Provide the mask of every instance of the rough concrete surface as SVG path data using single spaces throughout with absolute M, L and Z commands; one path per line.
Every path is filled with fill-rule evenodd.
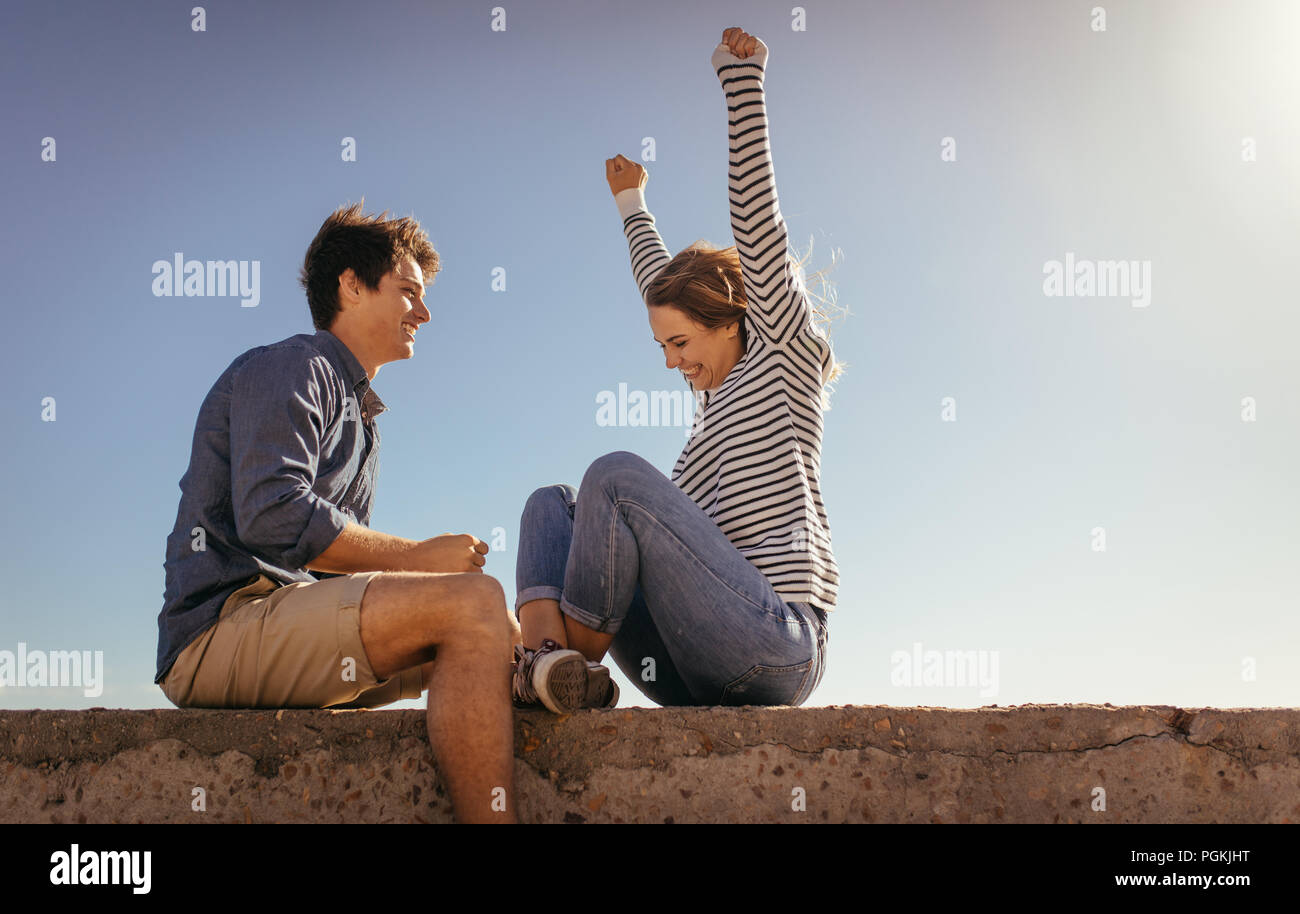
M 516 712 L 516 789 L 520 815 L 528 822 L 851 822 L 1032 822 L 1037 823 L 1300 822 L 1300 709 L 1180 709 L 1168 706 L 1028 705 L 971 709 L 896 707 L 617 709 L 557 717 L 543 712 Z M 109 710 L 0 712 L 0 822 L 450 822 L 451 810 L 431 755 L 422 711 L 327 711 Z

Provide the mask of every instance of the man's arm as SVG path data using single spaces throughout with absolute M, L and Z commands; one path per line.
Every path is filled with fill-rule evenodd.
M 328 547 L 306 567 L 314 571 L 344 574 L 368 571 L 474 572 L 482 570 L 488 548 L 486 543 L 468 534 L 450 534 L 419 541 L 377 531 L 351 522 Z
M 271 349 L 247 359 L 231 380 L 230 431 L 231 500 L 236 534 L 245 547 L 283 569 L 301 569 L 318 556 L 352 521 L 345 513 L 313 491 L 324 433 L 335 406 L 330 400 L 330 374 L 323 360 L 306 357 L 298 350 Z
M 362 527 L 313 490 L 324 431 L 338 404 L 332 402 L 329 371 L 320 359 L 303 359 L 299 353 L 272 350 L 250 358 L 233 378 L 230 413 L 231 496 L 237 536 L 244 545 L 280 567 L 339 573 L 378 570 L 449 572 L 480 571 L 487 546 L 470 535 L 447 535 L 417 542 Z

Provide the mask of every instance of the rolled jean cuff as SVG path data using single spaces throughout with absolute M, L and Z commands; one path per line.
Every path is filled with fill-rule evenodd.
M 514 611 L 517 619 L 521 606 L 534 600 L 544 599 L 560 601 L 562 596 L 561 588 L 550 585 L 535 585 L 518 592 L 515 604 Z
M 575 606 L 566 599 L 560 598 L 560 611 L 595 632 L 613 635 L 616 634 L 621 625 L 621 621 L 595 615 Z

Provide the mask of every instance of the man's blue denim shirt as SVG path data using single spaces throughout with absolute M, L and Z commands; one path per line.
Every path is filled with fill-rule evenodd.
M 386 409 L 356 357 L 335 335 L 323 330 L 249 350 L 234 360 L 207 394 L 198 413 L 188 470 L 180 481 L 181 497 L 174 529 L 166 541 L 164 606 L 160 614 L 156 682 L 161 682 L 182 649 L 216 622 L 226 598 L 262 573 L 282 584 L 318 581 L 304 566 L 322 554 L 351 521 L 368 527 L 375 487 L 379 435 L 373 419 Z

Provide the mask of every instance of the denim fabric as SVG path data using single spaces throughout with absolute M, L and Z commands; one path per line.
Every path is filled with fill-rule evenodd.
M 373 419 L 386 410 L 357 359 L 338 338 L 323 329 L 250 350 L 235 359 L 211 387 L 198 412 L 188 469 L 180 481 L 181 495 L 175 524 L 166 546 L 164 605 L 159 617 L 156 681 L 161 681 L 180 651 L 216 621 L 227 597 L 262 573 L 281 584 L 319 580 L 303 566 L 319 556 L 352 521 L 368 527 L 374 494 L 380 438 Z
M 662 705 L 800 705 L 807 699 L 822 679 L 827 637 L 824 617 L 808 603 L 785 603 L 765 577 L 732 545 L 712 520 L 663 474 L 637 455 L 619 451 L 594 461 L 577 491 L 564 484 L 537 489 L 525 504 L 518 543 L 516 609 L 534 599 L 557 599 L 563 613 L 593 630 L 615 634 L 610 651 L 620 669 L 650 699 Z

